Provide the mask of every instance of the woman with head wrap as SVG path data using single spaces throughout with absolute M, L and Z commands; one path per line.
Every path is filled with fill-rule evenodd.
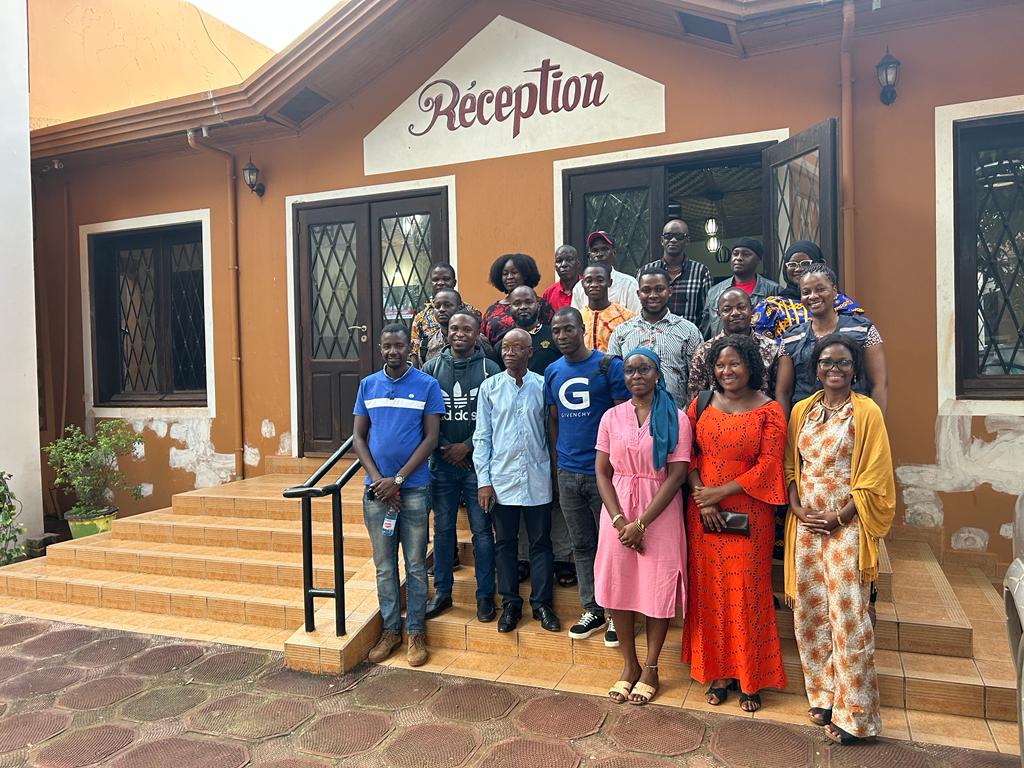
M 679 490 L 687 473 L 691 444 L 690 425 L 665 388 L 659 355 L 647 348 L 638 348 L 624 356 L 624 376 L 632 399 L 607 411 L 601 419 L 596 445 L 596 481 L 603 502 L 595 567 L 595 595 L 598 603 L 610 611 L 618 632 L 624 667 L 619 679 L 609 691 L 609 697 L 618 703 L 647 704 L 659 687 L 658 661 L 671 619 L 685 606 L 686 544 L 683 525 L 683 505 Z M 633 627 L 637 613 L 646 618 L 646 658 L 642 665 L 637 657 Z
M 812 264 L 824 263 L 823 254 L 815 243 L 805 240 L 800 240 L 795 242 L 786 249 L 784 259 L 784 273 L 785 285 L 780 295 L 767 297 L 755 305 L 750 327 L 756 332 L 772 338 L 780 338 L 787 329 L 805 322 L 808 318 L 806 310 L 801 302 L 799 283 L 800 278 Z M 841 315 L 861 314 L 865 311 L 849 296 L 837 292 L 834 303 L 835 312 Z
M 787 501 L 782 471 L 787 428 L 781 406 L 761 392 L 761 381 L 765 373 L 759 350 L 749 335 L 728 335 L 714 341 L 707 358 L 712 368 L 712 387 L 690 403 L 687 414 L 694 427 L 696 451 L 689 474 L 691 493 L 687 501 L 688 598 L 683 638 L 683 661 L 689 663 L 691 678 L 709 686 L 705 694 L 707 703 L 716 707 L 727 700 L 729 691 L 739 687 L 739 707 L 747 713 L 761 709 L 761 688 L 785 688 L 786 682 L 775 615 L 771 575 L 771 558 L 775 538 L 774 507 Z

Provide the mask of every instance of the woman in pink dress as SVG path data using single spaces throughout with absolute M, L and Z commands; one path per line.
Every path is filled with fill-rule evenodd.
M 625 668 L 607 695 L 618 703 L 647 704 L 658 690 L 658 661 L 671 619 L 685 603 L 686 545 L 683 523 L 683 505 L 679 490 L 686 477 L 692 442 L 689 420 L 677 408 L 665 388 L 657 353 L 640 347 L 624 357 L 625 382 L 632 399 L 613 408 L 602 416 L 597 439 L 596 479 L 603 503 L 595 569 L 595 595 L 598 603 L 609 611 L 619 632 L 620 648 Z M 642 666 L 637 657 L 633 628 L 637 613 L 646 619 L 647 656 Z

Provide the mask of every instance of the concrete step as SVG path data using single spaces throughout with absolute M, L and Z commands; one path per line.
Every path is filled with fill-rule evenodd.
M 301 527 L 298 518 L 291 520 L 206 515 L 202 513 L 186 514 L 163 509 L 113 521 L 112 538 L 132 541 L 174 543 L 190 546 L 213 546 L 293 553 L 298 557 L 301 552 Z M 372 555 L 370 540 L 364 525 L 347 524 L 343 526 L 345 556 L 368 557 Z M 333 539 L 331 525 L 325 522 L 313 522 L 313 553 L 328 554 L 333 553 Z
M 215 546 L 188 546 L 176 543 L 146 542 L 115 538 L 107 533 L 53 545 L 48 548 L 46 562 L 56 566 L 73 566 L 114 571 L 168 575 L 301 588 L 302 582 L 301 558 L 294 553 Z M 333 556 L 318 554 L 314 556 L 314 585 L 327 587 L 333 586 Z M 351 576 L 366 559 L 350 557 L 345 560 L 345 577 Z
M 251 585 L 197 578 L 140 573 L 125 573 L 72 566 L 54 566 L 41 558 L 6 568 L 0 574 L 0 586 L 6 595 L 110 609 L 125 610 L 191 619 L 205 619 L 286 629 L 298 626 L 303 620 L 301 591 L 294 588 L 265 584 L 256 589 Z

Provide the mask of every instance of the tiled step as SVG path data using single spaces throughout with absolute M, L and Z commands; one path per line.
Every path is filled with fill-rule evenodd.
M 292 521 L 275 519 L 214 516 L 201 513 L 185 514 L 164 509 L 114 521 L 111 532 L 114 539 L 148 542 L 176 543 L 188 546 L 213 546 L 294 553 L 297 557 L 301 551 L 301 528 L 298 519 Z M 346 556 L 369 557 L 372 553 L 368 533 L 363 525 L 348 524 L 343 526 L 344 543 Z M 328 554 L 333 553 L 333 538 L 330 523 L 313 522 L 313 553 Z
M 140 573 L 124 573 L 71 566 L 55 566 L 37 558 L 3 570 L 0 580 L 4 593 L 11 596 L 69 603 L 98 608 L 125 610 L 194 619 L 206 619 L 287 629 L 300 625 L 303 617 L 301 591 L 291 587 L 264 585 L 255 590 L 251 585 L 205 579 Z
M 110 534 L 99 534 L 82 539 L 64 542 L 48 547 L 46 562 L 58 566 L 70 566 L 138 573 L 145 573 L 294 587 L 302 587 L 302 560 L 295 553 L 213 546 L 187 546 L 173 543 L 147 542 L 112 538 Z M 333 556 L 314 554 L 314 585 L 328 587 L 333 585 Z M 348 578 L 367 559 L 351 557 L 345 560 L 345 574 Z
M 279 651 L 286 639 L 292 635 L 293 630 L 226 621 L 199 619 L 129 610 L 105 608 L 47 600 L 17 597 L 0 594 L 0 612 L 35 618 L 187 639 L 236 645 L 245 647 Z
M 191 491 L 175 495 L 172 500 L 173 512 L 190 515 L 201 514 L 212 516 L 262 518 L 299 521 L 301 502 L 297 499 L 284 499 L 282 493 L 285 489 L 303 483 L 307 477 L 303 475 L 272 474 L 247 479 L 230 484 Z M 342 490 L 343 511 L 347 522 L 362 523 L 361 503 L 363 491 L 363 476 L 360 472 Z M 331 501 L 329 497 L 311 499 L 314 520 L 329 522 L 331 513 Z M 329 478 L 334 479 L 337 473 L 332 472 Z M 326 484 L 326 479 L 320 484 Z

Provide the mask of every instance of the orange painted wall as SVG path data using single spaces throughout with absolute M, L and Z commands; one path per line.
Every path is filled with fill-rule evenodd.
M 29 0 L 30 126 L 34 128 L 234 84 L 248 76 L 272 56 L 274 52 L 226 24 L 182 0 Z
M 351 102 L 338 107 L 291 139 L 234 147 L 239 158 L 253 157 L 261 169 L 268 189 L 262 200 L 241 190 L 239 198 L 245 438 L 265 456 L 276 452 L 279 438 L 260 438 L 261 420 L 272 419 L 279 433 L 290 429 L 284 197 L 291 195 L 454 174 L 460 287 L 467 300 L 484 307 L 496 297 L 486 282 L 487 267 L 496 255 L 512 249 L 532 253 L 550 274 L 553 221 L 552 161 L 623 149 L 781 128 L 796 132 L 840 111 L 838 43 L 824 44 L 741 60 L 683 43 L 520 2 L 482 2 L 390 71 L 384 72 Z M 867 307 L 885 337 L 890 367 L 890 428 L 897 464 L 935 461 L 935 322 L 934 107 L 942 104 L 1012 95 L 1024 91 L 1024 57 L 1005 54 L 1017 50 L 1017 30 L 1024 28 L 1024 7 L 1000 7 L 984 14 L 855 40 L 855 111 L 856 255 L 856 298 Z M 661 82 L 666 86 L 667 129 L 665 134 L 368 178 L 362 175 L 362 138 L 498 12 Z M 76 257 L 78 224 L 210 206 L 214 213 L 214 274 L 219 412 L 213 436 L 219 452 L 231 451 L 226 359 L 228 323 L 222 316 L 228 290 L 223 265 L 225 191 L 220 161 L 199 154 L 184 154 L 121 165 L 69 170 Z M 889 108 L 880 105 L 873 67 L 888 45 L 904 64 L 898 100 Z M 996 534 L 1006 512 L 978 510 L 996 548 L 1004 546 Z M 173 473 L 147 452 L 146 473 L 166 484 Z M 48 236 L 40 239 L 41 263 L 61 263 Z M 80 363 L 71 368 L 71 403 L 81 401 Z M 51 189 L 40 197 L 40 216 L 49 216 L 56 210 Z M 74 357 L 79 353 L 77 310 L 72 315 Z M 56 273 L 45 278 L 48 289 L 58 291 L 62 283 Z M 72 275 L 72 301 L 78 299 L 77 268 Z

